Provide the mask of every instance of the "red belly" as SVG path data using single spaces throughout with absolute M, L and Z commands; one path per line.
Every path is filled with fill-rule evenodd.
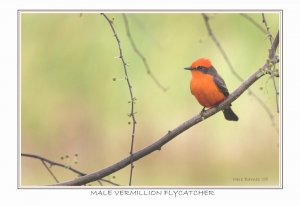
M 190 82 L 190 86 L 192 94 L 193 94 L 201 105 L 208 108 L 216 105 L 223 101 L 225 97 L 223 93 L 222 93 L 214 82 L 213 78 L 211 75 L 207 74 L 202 74 L 201 76 L 197 77 L 193 77 Z

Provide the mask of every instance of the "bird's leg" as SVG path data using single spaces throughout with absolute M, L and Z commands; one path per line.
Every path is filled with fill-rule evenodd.
M 205 107 L 204 106 L 200 113 L 201 118 L 203 118 L 203 115 L 205 111 Z

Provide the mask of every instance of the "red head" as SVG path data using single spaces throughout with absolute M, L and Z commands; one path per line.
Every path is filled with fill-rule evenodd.
M 194 61 L 190 67 L 184 68 L 187 70 L 191 70 L 193 77 L 197 77 L 202 75 L 202 73 L 206 71 L 212 67 L 212 64 L 210 60 L 206 58 L 200 58 L 195 61 Z M 206 70 L 203 70 L 204 69 Z
M 193 69 L 198 67 L 201 66 L 206 68 L 210 68 L 212 65 L 210 60 L 206 58 L 200 58 L 198 59 L 192 63 L 191 68 L 193 68 Z

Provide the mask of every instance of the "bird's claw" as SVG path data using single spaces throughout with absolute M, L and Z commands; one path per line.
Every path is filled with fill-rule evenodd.
M 202 119 L 203 119 L 204 112 L 206 111 L 204 106 L 200 113 L 201 120 Z

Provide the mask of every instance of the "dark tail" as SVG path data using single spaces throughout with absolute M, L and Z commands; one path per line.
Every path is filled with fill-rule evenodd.
M 232 121 L 238 121 L 239 118 L 238 117 L 233 111 L 230 107 L 228 108 L 223 110 L 224 115 L 227 120 Z

